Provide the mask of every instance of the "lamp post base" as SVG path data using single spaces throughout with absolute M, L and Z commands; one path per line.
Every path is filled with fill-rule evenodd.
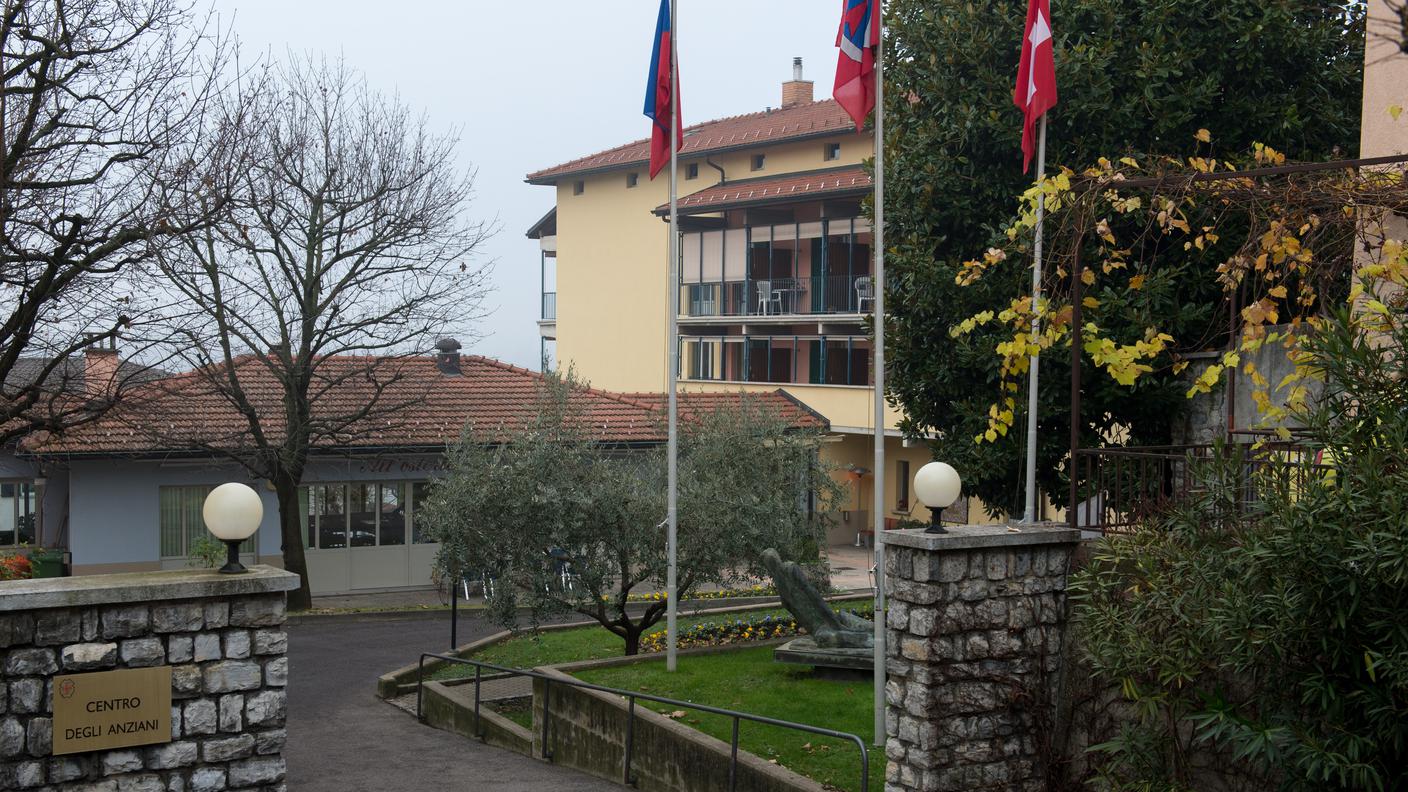
M 944 528 L 941 516 L 942 509 L 934 512 L 934 515 L 931 521 L 931 525 L 925 529 L 924 533 L 929 534 L 945 534 L 950 533 Z
M 244 573 L 250 571 L 239 561 L 239 549 L 240 541 L 227 540 L 227 563 L 217 571 L 226 574 L 235 574 Z

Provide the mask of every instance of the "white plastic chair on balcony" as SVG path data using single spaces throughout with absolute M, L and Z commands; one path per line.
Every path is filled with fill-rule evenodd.
M 780 314 L 782 310 L 782 292 L 773 288 L 771 280 L 757 280 L 755 284 L 759 312 L 764 315 L 771 313 L 769 308 L 775 307 L 775 312 Z
M 869 300 L 873 311 L 875 298 L 872 279 L 868 276 L 864 276 L 856 279 L 855 283 L 856 297 L 856 310 L 862 313 L 865 309 L 864 303 Z

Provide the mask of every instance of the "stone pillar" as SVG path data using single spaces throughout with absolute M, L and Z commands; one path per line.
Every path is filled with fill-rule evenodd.
M 283 791 L 287 667 L 286 592 L 299 584 L 296 574 L 258 565 L 245 574 L 229 575 L 200 570 L 86 576 L 0 583 L 0 789 L 42 788 L 43 792 L 216 792 L 220 790 Z M 54 676 L 157 666 L 171 666 L 170 732 L 158 744 L 54 756 Z
M 887 628 L 887 792 L 995 790 L 1032 792 L 1045 789 L 1041 745 L 1054 725 L 1054 701 L 1064 627 L 1066 577 L 1080 532 L 1045 523 L 1012 531 L 1006 525 L 950 527 L 948 534 L 927 534 L 920 530 L 886 532 Z

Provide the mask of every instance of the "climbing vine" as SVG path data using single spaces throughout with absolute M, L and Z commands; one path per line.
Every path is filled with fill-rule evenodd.
M 1320 372 L 1301 348 L 1301 340 L 1331 306 L 1348 300 L 1363 331 L 1372 332 L 1402 307 L 1408 280 L 1408 248 L 1390 232 L 1390 218 L 1408 213 L 1408 192 L 1401 167 L 1289 170 L 1284 154 L 1260 142 L 1242 157 L 1216 157 L 1212 134 L 1201 128 L 1195 136 L 1198 152 L 1185 158 L 1103 158 L 1079 173 L 1064 167 L 1021 195 L 1015 220 L 981 256 L 962 262 L 954 276 L 957 286 L 969 288 L 1000 267 L 1029 267 L 1039 199 L 1045 198 L 1047 247 L 1042 297 L 1034 303 L 1030 294 L 978 311 L 951 326 L 948 333 L 958 339 L 987 324 L 1003 329 L 993 351 L 1000 361 L 1000 389 L 988 410 L 988 425 L 975 442 L 994 442 L 1012 429 L 1017 413 L 1016 399 L 1032 355 L 1078 343 L 1087 359 L 1120 385 L 1132 386 L 1144 375 L 1162 368 L 1180 375 L 1196 358 L 1204 368 L 1188 378 L 1187 397 L 1210 392 L 1239 369 L 1252 384 L 1252 398 L 1264 423 L 1287 435 L 1279 420 L 1303 409 Z M 1178 338 L 1157 323 L 1144 295 L 1154 281 L 1187 274 L 1161 265 L 1161 255 L 1173 251 L 1216 283 L 1227 301 L 1224 337 Z M 1292 365 L 1291 372 L 1273 384 L 1255 361 L 1257 351 L 1278 344 Z M 1130 317 L 1148 316 L 1136 335 L 1128 331 Z M 1077 269 L 1081 296 L 1078 329 L 1074 301 Z M 1109 325 L 1127 328 L 1121 336 L 1110 333 Z

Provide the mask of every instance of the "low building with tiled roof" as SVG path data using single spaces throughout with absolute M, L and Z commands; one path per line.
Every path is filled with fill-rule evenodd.
M 853 471 L 854 512 L 831 540 L 857 542 L 855 526 L 871 524 L 874 406 L 871 339 L 867 324 L 875 305 L 872 225 L 861 207 L 873 188 L 868 162 L 875 150 L 871 130 L 860 130 L 834 100 L 813 98 L 813 84 L 803 79 L 798 61 L 790 81 L 783 83 L 779 106 L 694 124 L 684 105 L 685 136 L 678 155 L 679 281 L 668 283 L 669 173 L 648 179 L 649 142 L 639 139 L 529 173 L 526 181 L 554 189 L 553 205 L 527 233 L 541 244 L 542 310 L 537 318 L 546 365 L 569 366 L 608 391 L 665 391 L 670 294 L 678 295 L 680 379 L 684 394 L 783 391 L 825 418 L 834 437 L 822 453 L 840 468 Z M 927 519 L 927 510 L 909 495 L 910 472 L 930 460 L 927 447 L 905 445 L 897 428 L 902 415 L 886 405 L 883 421 L 890 440 L 886 442 L 888 518 Z
M 427 586 L 435 547 L 424 538 L 414 515 L 430 481 L 446 468 L 445 453 L 469 429 L 491 442 L 508 442 L 533 420 L 547 384 L 542 374 L 485 357 L 457 354 L 453 341 L 432 356 L 376 357 L 342 356 L 321 360 L 313 386 L 312 425 L 337 427 L 315 434 L 300 496 L 310 582 L 315 593 Z M 39 480 L 48 491 L 44 509 L 26 512 L 69 552 L 75 573 L 134 571 L 187 566 L 195 540 L 206 533 L 200 514 L 204 496 L 220 482 L 249 480 L 229 455 L 251 447 L 248 423 L 216 387 L 213 372 L 196 370 L 167 376 L 132 387 L 110 411 L 60 434 L 33 434 L 0 464 L 24 465 L 31 488 Z M 660 393 L 615 393 L 580 385 L 567 397 L 591 439 L 615 448 L 658 447 L 666 442 L 664 399 Z M 737 409 L 746 401 L 771 411 L 801 429 L 827 429 L 825 419 L 784 392 L 684 395 L 686 421 L 708 410 Z M 234 361 L 243 389 L 272 442 L 280 441 L 281 389 L 259 356 L 243 356 Z M 282 555 L 277 506 L 271 488 L 251 480 L 265 498 L 265 520 L 248 548 L 250 560 L 278 564 Z

